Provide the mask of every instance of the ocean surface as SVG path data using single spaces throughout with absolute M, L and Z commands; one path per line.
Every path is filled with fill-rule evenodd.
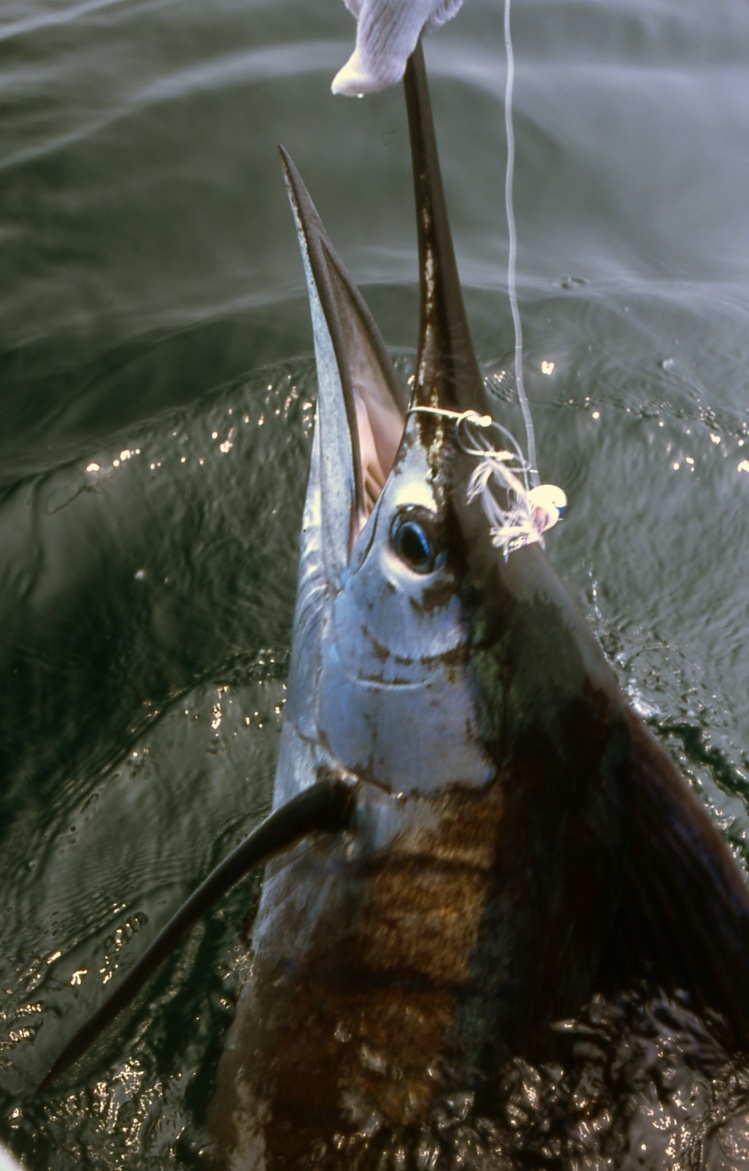
M 243 882 L 189 939 L 95 1054 L 43 1100 L 33 1088 L 71 1034 L 199 880 L 268 811 L 284 698 L 299 526 L 316 386 L 306 292 L 275 144 L 289 148 L 333 237 L 407 379 L 416 343 L 418 273 L 404 104 L 400 88 L 359 101 L 331 97 L 330 81 L 353 47 L 354 21 L 340 0 L 4 0 L 0 14 L 0 1139 L 34 1171 L 190 1168 L 200 1156 L 203 1119 L 224 1031 L 248 965 L 247 936 L 258 881 Z M 548 554 L 587 616 L 630 699 L 681 764 L 745 868 L 749 851 L 749 10 L 745 0 L 517 0 L 514 9 L 518 282 L 525 337 L 525 375 L 535 417 L 542 478 L 565 486 L 569 518 L 549 537 Z M 468 0 L 457 20 L 427 40 L 427 62 L 456 248 L 479 357 L 503 422 L 520 427 L 514 400 L 504 198 L 504 50 L 500 0 Z M 747 1167 L 749 1140 L 722 1159 L 704 1138 L 727 1085 L 701 1070 L 681 1113 L 662 1104 L 662 1133 L 679 1146 L 585 1167 Z

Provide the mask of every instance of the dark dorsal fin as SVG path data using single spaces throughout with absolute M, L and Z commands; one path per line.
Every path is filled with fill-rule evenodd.
M 352 786 L 335 776 L 311 785 L 271 814 L 242 841 L 211 873 L 172 917 L 91 1018 L 76 1033 L 41 1082 L 39 1089 L 43 1090 L 67 1068 L 80 1058 L 123 1009 L 133 1000 L 149 978 L 172 952 L 189 929 L 233 886 L 245 875 L 314 832 L 341 832 L 350 824 L 355 804 Z
M 721 835 L 661 745 L 634 713 L 630 713 L 633 772 L 631 845 L 619 915 L 612 934 L 612 946 L 606 967 L 606 983 L 619 984 L 644 958 L 651 978 L 667 991 L 686 990 L 696 1010 L 714 1009 L 727 1020 L 729 1044 L 749 1053 L 749 888 Z

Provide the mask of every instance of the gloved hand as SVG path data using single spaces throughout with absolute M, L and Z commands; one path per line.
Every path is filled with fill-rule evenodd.
M 333 80 L 332 93 L 358 96 L 383 89 L 399 81 L 403 76 L 407 60 L 415 47 L 421 33 L 438 27 L 454 17 L 464 0 L 344 0 L 348 7 L 357 17 L 358 23 L 355 51 Z

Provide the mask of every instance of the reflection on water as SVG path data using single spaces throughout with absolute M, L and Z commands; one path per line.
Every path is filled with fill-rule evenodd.
M 258 883 L 248 879 L 201 927 L 84 1066 L 44 1102 L 31 1093 L 46 1064 L 184 895 L 267 809 L 283 707 L 296 553 L 314 390 L 309 326 L 294 235 L 275 156 L 278 139 L 293 151 L 340 251 L 366 292 L 389 343 L 414 347 L 417 273 L 404 116 L 398 91 L 356 104 L 330 98 L 329 81 L 350 50 L 352 20 L 337 0 L 203 4 L 150 0 L 51 4 L 9 1 L 0 15 L 0 249 L 3 277 L 0 305 L 0 564 L 1 762 L 0 1137 L 37 1169 L 195 1166 L 221 1039 L 249 965 L 243 927 L 253 910 Z M 746 404 L 748 344 L 745 60 L 749 18 L 732 0 L 558 4 L 532 0 L 516 9 L 519 264 L 529 390 L 535 411 L 542 475 L 568 491 L 568 518 L 549 541 L 550 556 L 582 606 L 629 696 L 683 765 L 743 863 L 747 850 L 749 425 Z M 466 1099 L 441 1104 L 427 1131 L 392 1138 L 373 1132 L 350 1164 L 402 1167 L 401 1147 L 422 1167 L 739 1168 L 747 1161 L 747 1076 L 678 1004 L 595 1005 L 573 1026 L 575 1056 L 564 1069 L 511 1064 L 494 1111 Z M 512 341 L 503 277 L 500 15 L 495 0 L 475 0 L 428 48 L 448 196 L 480 354 L 503 421 L 519 426 L 507 361 Z

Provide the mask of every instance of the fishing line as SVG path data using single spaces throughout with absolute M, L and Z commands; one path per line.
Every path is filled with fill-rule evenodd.
M 517 238 L 513 193 L 515 153 L 515 144 L 512 108 L 515 70 L 511 28 L 511 0 L 504 0 L 504 35 L 506 51 L 505 126 L 507 149 L 507 160 L 505 176 L 505 203 L 508 234 L 508 260 L 507 273 L 508 293 L 515 335 L 514 362 L 516 387 L 525 425 L 530 479 L 535 488 L 541 483 L 537 465 L 534 425 L 529 404 L 525 390 L 523 372 L 523 341 L 522 324 L 518 302 L 516 280 Z

